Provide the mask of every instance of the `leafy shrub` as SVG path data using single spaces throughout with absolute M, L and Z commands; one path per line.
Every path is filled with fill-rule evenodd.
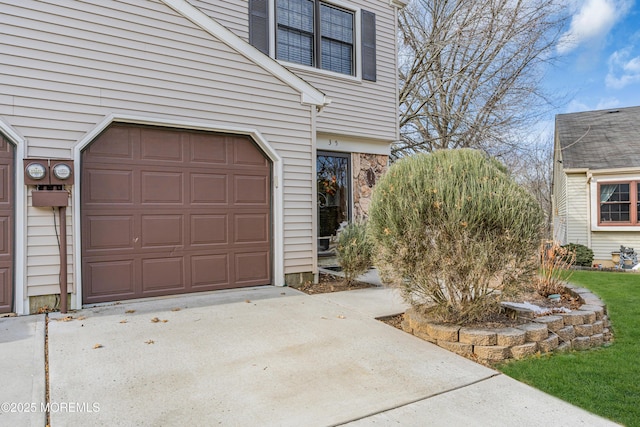
M 540 207 L 527 191 L 515 183 L 496 161 L 475 150 L 463 149 L 416 155 L 396 162 L 374 189 L 369 215 L 369 236 L 376 244 L 376 265 L 395 277 L 392 281 L 402 288 L 405 299 L 417 308 L 429 309 L 431 314 L 447 321 L 469 321 L 480 320 L 499 309 L 499 294 L 506 295 L 516 290 L 523 280 L 532 279 L 537 267 L 536 251 L 543 217 Z
M 537 293 L 545 297 L 554 294 L 559 294 L 563 292 L 566 283 L 574 272 L 569 268 L 574 264 L 576 257 L 576 253 L 571 250 L 568 245 L 560 246 L 557 242 L 549 243 L 541 243 L 539 254 L 541 263 L 539 274 L 534 286 Z
M 570 252 L 574 253 L 575 257 L 575 261 L 570 265 L 576 265 L 580 266 L 591 267 L 594 259 L 594 254 L 592 250 L 586 246 L 581 244 L 570 243 L 561 247 L 566 249 Z
M 345 274 L 345 279 L 347 283 L 352 282 L 358 276 L 366 272 L 372 264 L 372 246 L 367 237 L 367 228 L 365 223 L 361 222 L 354 222 L 346 226 L 343 231 L 339 234 L 336 249 L 338 256 L 338 262 Z

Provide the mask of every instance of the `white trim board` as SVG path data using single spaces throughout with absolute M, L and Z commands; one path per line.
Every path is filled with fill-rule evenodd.
M 29 306 L 26 285 L 26 259 L 25 240 L 27 231 L 26 228 L 26 215 L 25 211 L 27 202 L 27 194 L 24 182 L 24 176 L 22 170 L 23 159 L 25 158 L 25 148 L 26 144 L 24 138 L 17 133 L 11 126 L 0 119 L 0 132 L 15 146 L 15 157 L 14 192 L 15 201 L 14 246 L 14 310 L 16 314 L 29 314 Z

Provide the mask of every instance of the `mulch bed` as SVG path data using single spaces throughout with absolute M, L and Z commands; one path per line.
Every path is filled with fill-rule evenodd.
M 311 282 L 307 282 L 295 288 L 310 295 L 316 294 L 329 293 L 374 287 L 376 286 L 366 283 L 354 281 L 349 284 L 347 284 L 343 278 L 329 274 L 323 273 L 319 273 L 319 283 L 315 284 Z

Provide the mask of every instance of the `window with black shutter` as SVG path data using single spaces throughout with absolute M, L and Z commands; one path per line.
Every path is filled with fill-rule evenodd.
M 274 0 L 275 8 L 274 26 L 275 30 L 275 51 L 273 55 L 276 59 L 348 75 L 356 75 L 356 12 L 319 0 Z M 376 69 L 375 14 L 369 11 L 361 10 L 361 40 L 360 53 L 362 57 L 362 79 L 376 81 Z M 249 42 L 266 54 L 269 54 L 269 0 L 249 0 Z

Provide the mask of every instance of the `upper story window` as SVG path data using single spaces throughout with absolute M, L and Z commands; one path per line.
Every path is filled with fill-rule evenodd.
M 364 10 L 353 10 L 320 0 L 249 0 L 249 41 L 255 47 L 276 59 L 337 73 L 359 77 L 372 81 L 376 81 L 376 49 L 375 14 Z M 271 36 L 275 42 L 270 46 Z M 275 16 L 270 19 L 270 10 Z M 355 43 L 360 37 L 360 44 Z M 356 25 L 359 19 L 360 26 Z
M 598 183 L 599 205 L 599 225 L 636 225 L 640 224 L 639 214 L 640 210 L 640 182 L 635 181 L 608 183 Z

